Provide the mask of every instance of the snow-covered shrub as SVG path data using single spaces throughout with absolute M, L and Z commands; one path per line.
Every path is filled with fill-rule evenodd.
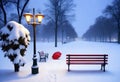
M 5 53 L 5 55 L 3 56 L 7 57 L 13 62 L 15 67 L 18 67 L 18 69 L 15 68 L 15 71 L 19 71 L 19 67 L 22 66 L 24 66 L 25 62 L 23 57 L 25 54 L 26 49 L 29 44 L 30 40 L 30 34 L 28 30 L 22 25 L 14 21 L 11 21 L 7 23 L 6 26 L 5 25 L 2 29 L 1 27 L 0 34 L 0 45 L 2 49 Z

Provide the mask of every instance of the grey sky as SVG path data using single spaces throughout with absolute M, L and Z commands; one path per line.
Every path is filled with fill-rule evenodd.
M 74 0 L 75 4 L 76 4 L 75 11 L 75 19 L 72 24 L 73 24 L 74 27 L 78 35 L 79 36 L 80 36 L 88 29 L 90 25 L 94 24 L 95 20 L 98 16 L 102 15 L 103 10 L 105 9 L 107 5 L 112 4 L 110 3 L 114 0 Z M 30 2 L 29 7 L 32 8 L 36 8 L 36 11 L 39 7 L 40 10 L 44 11 L 45 7 L 45 3 L 49 0 L 30 0 Z

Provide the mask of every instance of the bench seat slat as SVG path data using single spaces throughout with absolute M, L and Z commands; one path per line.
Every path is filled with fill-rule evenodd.
M 77 62 L 82 61 L 88 61 L 86 62 L 93 61 L 104 61 L 104 60 L 87 60 L 89 59 L 83 60 L 73 60 L 69 59 L 71 60 L 65 60 L 68 61 L 73 61 Z M 105 62 L 106 61 L 108 60 L 105 60 Z
M 89 64 L 94 64 L 92 65 L 101 64 L 105 64 L 103 63 L 69 63 L 72 64 L 84 64 L 82 65 Z M 107 64 L 109 63 L 104 63 Z M 67 64 L 68 64 L 68 63 L 67 62 Z
M 71 63 L 69 64 L 74 63 L 96 63 L 103 64 L 105 62 L 103 61 L 71 61 L 69 62 L 65 62 L 67 63 Z M 105 63 L 107 63 L 106 61 Z
M 104 58 L 101 57 L 102 58 L 98 57 L 93 57 L 95 58 L 89 57 L 70 57 L 70 59 L 104 59 Z M 65 59 L 69 59 L 68 57 Z M 105 58 L 106 59 L 107 59 L 109 58 Z
M 90 54 L 68 54 L 65 56 L 109 56 L 106 54 L 92 54 L 94 55 Z

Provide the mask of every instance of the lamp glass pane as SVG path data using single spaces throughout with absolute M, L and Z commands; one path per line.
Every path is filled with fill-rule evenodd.
M 41 23 L 41 22 L 44 17 L 44 15 L 40 14 L 38 14 L 34 17 L 36 17 L 39 23 Z
M 39 24 L 42 20 L 43 18 L 43 16 L 42 15 L 38 15 L 37 17 L 38 19 Z
M 24 14 L 24 16 L 27 22 L 30 23 L 31 20 L 33 15 L 29 13 L 25 13 L 27 14 Z
M 29 22 L 31 21 L 31 16 L 30 15 L 26 15 L 26 21 Z

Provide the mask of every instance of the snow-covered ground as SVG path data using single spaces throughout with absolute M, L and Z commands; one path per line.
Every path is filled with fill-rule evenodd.
M 49 53 L 49 57 L 47 61 L 48 62 L 38 62 L 39 70 L 39 74 L 33 75 L 32 76 L 31 71 L 33 52 L 33 43 L 30 44 L 27 50 L 25 58 L 26 58 L 26 64 L 25 66 L 20 68 L 20 72 L 16 73 L 14 72 L 14 68 L 12 62 L 7 58 L 2 57 L 4 56 L 2 51 L 0 51 L 0 82 L 118 82 L 120 77 L 120 45 L 119 45 L 116 43 L 104 43 L 94 42 L 78 41 L 74 41 L 76 42 L 72 42 L 65 44 L 58 43 L 58 47 L 56 48 L 54 47 L 54 43 L 50 43 L 42 42 L 44 43 L 38 42 L 37 43 L 37 51 L 41 51 L 42 50 L 47 53 Z M 65 60 L 66 54 L 70 54 L 69 53 L 92 54 L 96 54 L 94 53 L 101 54 L 108 54 L 108 64 L 106 67 L 106 72 L 103 72 L 99 70 L 100 68 L 100 66 L 94 65 L 77 65 L 71 66 L 71 70 L 73 71 L 68 72 L 67 70 L 67 66 Z M 57 51 L 63 52 L 62 53 L 62 55 L 60 59 L 58 60 L 52 60 L 52 54 Z M 39 56 L 37 52 L 37 56 L 39 59 Z

